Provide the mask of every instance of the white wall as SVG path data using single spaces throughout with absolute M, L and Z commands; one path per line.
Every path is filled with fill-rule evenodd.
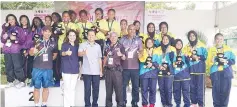
M 178 38 L 182 39 L 184 42 L 185 45 L 188 41 L 186 35 L 185 35 L 188 31 L 193 30 L 197 30 L 203 32 L 208 38 L 208 45 L 211 45 L 212 43 L 215 32 L 214 23 L 215 23 L 214 16 L 215 15 L 213 10 L 174 10 L 168 11 L 170 10 L 165 10 L 162 12 L 157 13 L 158 18 L 146 18 L 149 20 L 145 20 L 145 24 L 144 28 L 146 31 L 146 25 L 150 22 L 156 22 L 155 25 L 156 25 L 156 29 L 158 29 L 159 22 L 164 21 L 166 21 L 169 25 L 169 31 L 173 33 Z M 144 16 L 149 17 L 153 17 L 156 15 L 148 16 L 148 14 L 147 14 Z M 161 14 L 163 15 L 160 15 Z
M 230 27 L 237 26 L 237 3 L 236 3 L 234 4 L 233 4 L 229 6 L 222 8 L 219 10 L 219 16 L 218 14 L 219 19 L 218 21 L 219 25 L 219 29 L 227 28 Z

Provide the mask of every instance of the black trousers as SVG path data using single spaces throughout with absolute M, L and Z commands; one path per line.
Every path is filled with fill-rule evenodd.
M 56 81 L 60 81 L 60 80 L 62 77 L 62 73 L 60 67 L 61 69 L 61 58 L 60 51 L 58 51 L 57 57 L 54 61 L 53 59 L 53 76 L 55 80 Z
M 34 56 L 30 56 L 28 55 L 29 56 L 23 58 L 27 58 L 25 60 L 25 65 L 24 63 L 25 68 L 26 78 L 31 79 L 32 77 L 32 73 L 31 75 L 33 68 Z
M 124 69 L 122 73 L 123 77 L 123 99 L 124 103 L 127 103 L 127 96 L 126 89 L 128 85 L 130 80 L 131 80 L 132 84 L 132 100 L 131 104 L 135 104 L 135 103 L 139 102 L 139 70 L 137 69 Z
M 87 75 L 83 74 L 84 88 L 84 95 L 85 107 L 98 107 L 98 101 L 99 93 L 100 79 L 100 75 Z M 92 91 L 92 95 L 93 99 L 92 97 L 93 100 L 92 105 L 90 101 L 91 97 L 91 89 Z M 92 90 L 91 88 L 92 86 Z
M 24 69 L 24 63 L 23 58 L 21 53 L 16 53 L 12 54 L 4 54 L 5 65 L 5 69 L 7 77 L 7 81 L 9 82 L 13 82 L 16 79 L 22 82 L 26 81 L 25 80 L 25 77 L 23 67 Z
M 111 107 L 113 106 L 112 102 L 112 98 L 113 90 L 115 90 L 116 97 L 117 107 L 122 107 L 123 105 L 123 86 L 122 88 L 123 83 L 123 79 L 122 72 L 118 71 L 116 71 L 108 70 L 107 72 L 106 70 L 105 77 L 106 93 L 106 107 Z

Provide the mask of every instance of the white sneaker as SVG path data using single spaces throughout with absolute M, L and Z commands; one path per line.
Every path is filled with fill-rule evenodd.
M 14 86 L 15 86 L 21 82 L 18 80 L 14 80 L 16 81 L 13 81 Z
M 127 92 L 132 92 L 132 87 L 129 83 L 129 86 L 127 88 Z
M 198 107 L 198 105 L 196 104 L 192 104 L 191 107 Z
M 14 83 L 12 82 L 8 82 L 6 86 L 6 88 L 9 88 L 14 86 Z
M 14 86 L 17 88 L 21 88 L 26 86 L 24 82 L 21 82 L 16 85 Z
M 32 84 L 31 83 L 31 79 L 26 79 L 26 82 L 24 82 L 28 85 Z

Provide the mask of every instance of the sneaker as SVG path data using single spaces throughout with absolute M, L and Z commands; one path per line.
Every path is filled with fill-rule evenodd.
M 8 82 L 6 86 L 6 88 L 9 88 L 14 86 L 14 83 L 12 82 Z
M 148 107 L 155 107 L 155 104 L 150 104 L 150 106 Z
M 127 92 L 132 92 L 132 86 L 129 84 L 127 88 Z
M 28 86 L 29 85 L 31 84 L 31 79 L 29 79 L 27 78 L 25 82 Z
M 18 80 L 14 80 L 16 81 L 13 81 L 14 86 L 15 86 L 21 82 Z
M 191 107 L 198 107 L 197 104 L 192 104 Z
M 83 80 L 83 76 L 82 77 L 81 75 L 80 80 Z
M 47 107 L 47 105 L 43 105 L 40 107 Z
M 20 83 L 14 86 L 17 88 L 21 88 L 26 86 L 24 82 L 20 82 Z
M 132 107 L 138 107 L 138 106 L 137 102 L 136 102 L 132 104 Z

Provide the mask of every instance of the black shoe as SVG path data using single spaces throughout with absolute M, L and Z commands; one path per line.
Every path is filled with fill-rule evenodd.
M 135 103 L 134 104 L 133 102 L 132 107 L 138 107 L 137 102 Z
M 122 107 L 126 107 L 126 102 L 124 102 Z
M 80 80 L 83 80 L 83 76 L 82 77 L 81 75 Z
M 105 80 L 105 76 L 103 75 L 101 78 L 100 76 L 100 80 Z

